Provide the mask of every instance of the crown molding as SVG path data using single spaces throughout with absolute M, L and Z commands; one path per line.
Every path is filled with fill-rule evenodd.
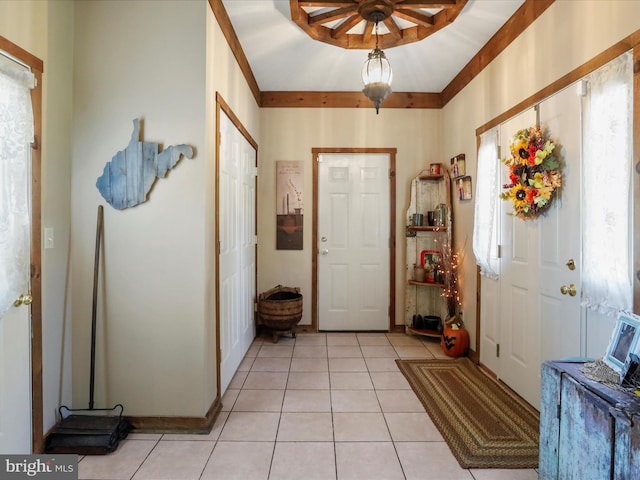
M 374 108 L 373 103 L 361 92 L 334 92 L 288 91 L 268 91 L 260 93 L 260 108 Z M 439 93 L 404 92 L 393 92 L 384 102 L 384 108 L 440 109 L 442 105 Z
M 260 100 L 260 89 L 244 52 L 224 6 L 221 0 L 207 0 L 227 42 L 252 93 L 259 106 Z
M 454 78 L 443 90 L 440 94 L 444 106 L 462 90 L 527 28 L 556 0 L 526 0 L 521 6 Z

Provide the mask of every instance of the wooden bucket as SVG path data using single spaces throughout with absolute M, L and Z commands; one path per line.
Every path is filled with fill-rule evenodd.
M 279 285 L 259 295 L 258 304 L 258 312 L 259 322 L 270 329 L 280 331 L 290 331 L 299 322 L 302 316 L 303 308 L 303 298 L 299 288 L 284 287 Z

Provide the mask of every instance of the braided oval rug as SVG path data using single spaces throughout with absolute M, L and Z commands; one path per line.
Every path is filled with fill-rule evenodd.
M 453 360 L 396 360 L 397 364 L 445 440 L 462 468 L 534 468 L 538 467 L 539 441 L 539 413 L 530 405 L 481 371 L 467 357 Z

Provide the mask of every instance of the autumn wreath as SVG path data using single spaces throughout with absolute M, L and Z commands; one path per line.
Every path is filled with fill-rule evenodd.
M 509 178 L 511 182 L 502 186 L 506 191 L 499 195 L 502 199 L 511 201 L 515 210 L 514 215 L 526 220 L 535 218 L 550 206 L 557 188 L 561 186 L 562 178 L 559 161 L 553 153 L 556 144 L 546 138 L 538 125 L 519 130 L 514 136 L 510 146 L 511 157 L 503 159 L 502 162 L 509 167 Z

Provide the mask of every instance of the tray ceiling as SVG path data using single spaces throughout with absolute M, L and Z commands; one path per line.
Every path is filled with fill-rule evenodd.
M 302 8 L 307 16 L 325 15 L 324 19 L 332 18 L 330 12 L 340 8 L 353 8 L 339 5 L 353 0 L 331 1 L 304 1 L 304 7 L 296 0 L 221 0 L 225 8 L 261 91 L 353 92 L 362 90 L 360 71 L 367 56 L 368 45 L 354 48 L 345 48 L 315 39 L 291 18 Z M 513 14 L 525 0 L 468 0 L 452 22 L 419 40 L 401 45 L 403 35 L 418 35 L 417 24 L 397 15 L 389 16 L 398 30 L 394 34 L 387 23 L 380 25 L 379 33 L 393 36 L 384 41 L 390 44 L 395 37 L 397 46 L 387 46 L 381 43 L 394 72 L 393 90 L 397 92 L 441 92 L 444 88 Z M 395 1 L 395 6 L 405 3 L 406 12 L 413 11 L 425 17 L 439 15 L 452 9 L 414 0 Z M 353 20 L 350 28 L 342 27 L 338 36 L 355 35 L 361 38 L 366 34 L 366 22 Z M 334 30 L 354 16 L 347 15 L 324 22 L 315 22 L 316 26 Z M 441 4 L 449 7 L 457 0 L 441 0 Z M 412 28 L 416 31 L 412 33 L 401 31 Z M 423 8 L 426 3 L 434 8 Z

